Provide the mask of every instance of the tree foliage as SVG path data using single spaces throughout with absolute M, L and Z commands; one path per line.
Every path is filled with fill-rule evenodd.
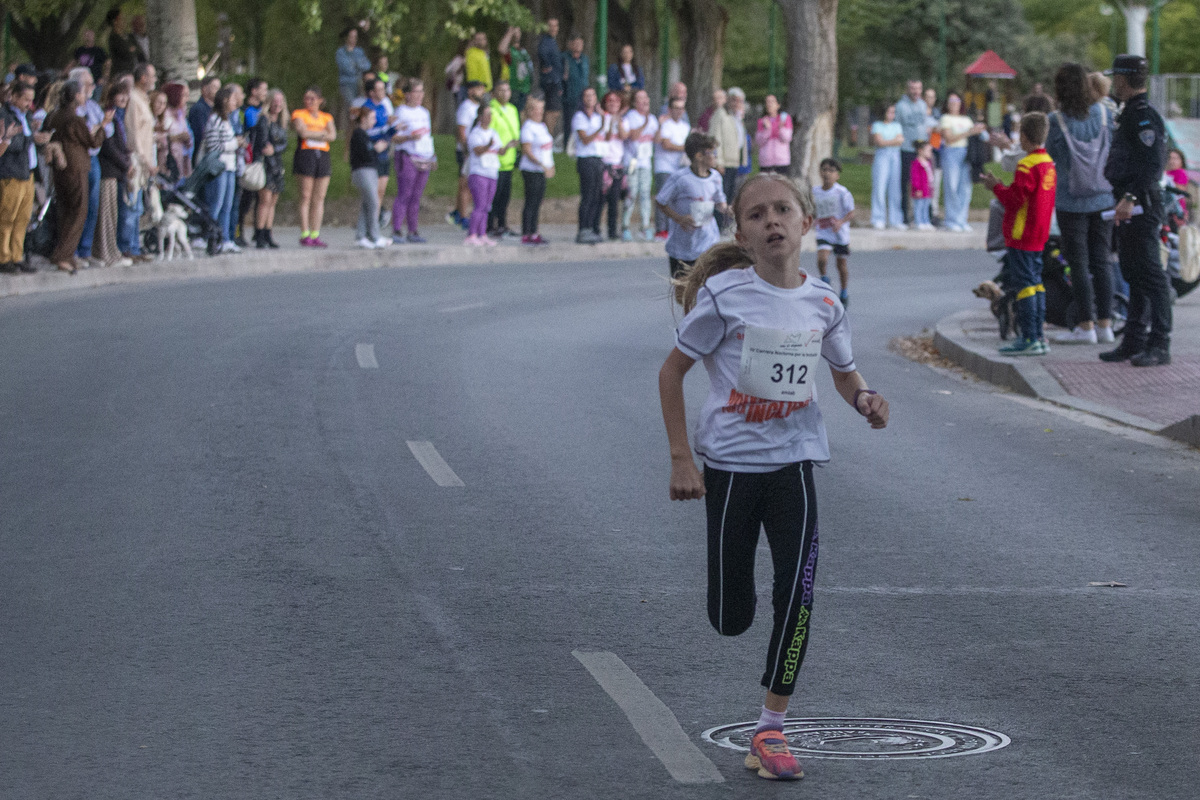
M 839 23 L 841 94 L 845 101 L 878 105 L 898 97 L 908 76 L 932 83 L 937 77 L 940 20 L 943 3 L 946 8 L 948 88 L 961 90 L 966 80 L 962 70 L 987 49 L 994 50 L 1019 73 L 1012 88 L 1020 92 L 1037 82 L 1047 82 L 1058 64 L 1066 60 L 1089 60 L 1089 46 L 1094 34 L 1069 28 L 1036 30 L 1027 18 L 1022 0 L 843 0 Z

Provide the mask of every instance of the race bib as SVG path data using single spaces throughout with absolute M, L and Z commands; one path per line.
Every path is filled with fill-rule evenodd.
M 812 399 L 812 390 L 816 369 L 821 356 L 822 335 L 820 331 L 792 331 L 746 326 L 739 372 L 738 391 L 744 394 L 771 401 L 807 402 Z
M 713 201 L 693 201 L 690 205 L 690 215 L 694 223 L 699 227 L 704 226 L 708 220 L 712 219 L 715 205 Z
M 307 149 L 315 149 L 322 150 L 327 148 L 327 143 L 323 140 L 308 139 L 304 140 L 304 144 Z
M 836 197 L 822 197 L 815 200 L 816 212 L 817 219 L 828 218 L 835 218 L 839 216 L 840 206 L 840 200 Z

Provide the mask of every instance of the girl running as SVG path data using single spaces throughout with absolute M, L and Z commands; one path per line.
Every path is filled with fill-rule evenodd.
M 783 176 L 761 172 L 747 181 L 733 203 L 737 242 L 718 244 L 705 253 L 679 283 L 686 315 L 677 330 L 676 345 L 660 371 L 659 386 L 671 457 L 670 499 L 675 500 L 706 498 L 708 525 L 708 612 L 711 623 L 721 635 L 738 635 L 749 629 L 755 610 L 754 561 L 760 526 L 765 529 L 774 568 L 773 599 L 774 617 L 761 684 L 768 690 L 745 766 L 767 779 L 795 779 L 803 775 L 784 738 L 783 722 L 807 646 L 818 545 L 813 465 L 829 461 L 827 438 L 815 392 L 815 371 L 822 357 L 829 363 L 836 391 L 877 429 L 887 426 L 888 402 L 868 386 L 855 367 L 846 313 L 834 290 L 798 269 L 801 240 L 814 221 L 812 198 Z M 695 436 L 695 450 L 705 464 L 701 475 L 689 450 L 683 388 L 684 374 L 702 358 L 712 385 Z

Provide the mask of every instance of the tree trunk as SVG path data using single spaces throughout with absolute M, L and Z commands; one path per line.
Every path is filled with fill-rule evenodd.
M 146 0 L 146 13 L 153 61 L 158 71 L 160 82 L 179 81 L 189 85 L 197 81 L 199 61 L 195 0 Z
M 785 19 L 787 40 L 788 110 L 793 118 L 794 131 L 791 147 L 792 156 L 791 175 L 812 185 L 819 183 L 819 164 L 822 159 L 831 155 L 837 111 L 838 72 L 836 30 L 838 0 L 777 0 Z
M 652 98 L 657 97 L 661 82 L 660 26 L 655 0 L 630 0 L 630 15 L 632 22 L 633 35 L 630 41 L 634 48 L 635 60 L 642 69 L 645 77 L 646 88 Z
M 36 22 L 22 16 L 16 11 L 11 11 L 11 34 L 39 70 L 60 69 L 72 59 L 77 38 L 98 0 L 84 0 L 78 7 L 68 11 L 39 18 Z
M 696 120 L 711 103 L 713 90 L 720 86 L 723 72 L 723 48 L 725 32 L 728 21 L 728 11 L 715 0 L 670 0 L 670 5 L 677 23 L 680 52 L 681 79 L 688 87 L 687 110 L 691 119 Z

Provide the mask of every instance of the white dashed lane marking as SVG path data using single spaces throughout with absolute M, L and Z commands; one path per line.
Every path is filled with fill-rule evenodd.
M 464 487 L 464 483 L 451 468 L 438 452 L 431 442 L 423 441 L 408 441 L 407 446 L 417 460 L 438 486 L 447 487 Z
M 484 302 L 478 302 L 476 303 L 449 307 L 441 309 L 439 313 L 447 314 L 484 308 L 488 307 L 491 304 Z
M 355 352 L 358 364 L 361 368 L 368 369 L 378 369 L 379 365 L 376 358 L 373 344 L 361 343 L 356 344 Z
M 610 652 L 584 652 L 576 650 L 572 653 L 585 667 L 625 714 L 638 734 L 676 781 L 689 784 L 722 783 L 725 779 L 714 763 L 705 756 L 682 729 L 673 713 L 638 677 L 619 657 Z

